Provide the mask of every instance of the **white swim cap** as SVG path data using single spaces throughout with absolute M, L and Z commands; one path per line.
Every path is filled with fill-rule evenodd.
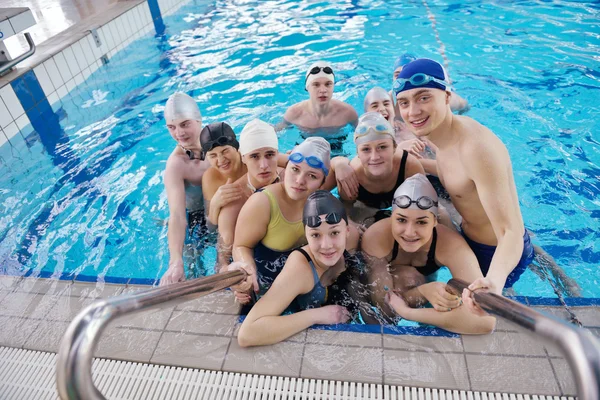
M 289 157 L 289 161 L 298 164 L 305 160 L 310 167 L 322 169 L 326 176 L 327 176 L 330 169 L 330 158 L 331 146 L 324 138 L 316 136 L 308 137 L 301 143 L 294 147 Z
M 164 117 L 166 121 L 172 120 L 189 119 L 201 121 L 201 113 L 195 100 L 187 94 L 181 92 L 177 92 L 171 95 L 167 101 L 164 112 Z
M 367 112 L 360 117 L 357 126 L 355 130 L 354 139 L 355 144 L 358 145 L 371 141 L 389 138 L 395 143 L 395 131 L 391 124 L 378 112 Z
M 419 209 L 432 212 L 437 218 L 438 214 L 438 197 L 436 192 L 432 185 L 424 174 L 419 173 L 408 178 L 397 188 L 394 194 L 393 208 L 414 209 Z
M 386 101 L 384 100 L 392 101 L 390 94 L 384 89 L 380 87 L 375 87 L 370 90 L 365 97 L 364 102 L 364 112 L 368 112 L 368 108 L 370 104 L 376 101 Z
M 241 155 L 247 154 L 257 149 L 265 147 L 273 148 L 273 149 L 278 150 L 278 139 L 274 128 L 269 124 L 258 119 L 254 119 L 245 125 L 240 135 L 239 148 Z
M 328 62 L 322 61 L 317 61 L 309 67 L 306 73 L 305 78 L 305 89 L 307 90 L 310 84 L 314 79 L 321 78 L 326 78 L 330 80 L 334 85 L 335 82 L 333 70 Z

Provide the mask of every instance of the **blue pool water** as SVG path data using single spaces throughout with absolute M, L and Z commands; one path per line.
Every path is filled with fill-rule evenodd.
M 168 258 L 165 220 L 169 214 L 161 175 L 174 144 L 163 125 L 162 106 L 173 91 L 183 89 L 199 101 L 205 124 L 224 119 L 239 133 L 246 122 L 257 117 L 276 124 L 288 106 L 307 97 L 302 84 L 304 71 L 317 58 L 333 62 L 336 72 L 336 97 L 353 105 L 361 113 L 364 94 L 375 85 L 391 87 L 391 67 L 396 56 L 407 51 L 442 61 L 439 45 L 423 2 L 339 1 L 301 3 L 282 1 L 215 2 L 192 1 L 164 20 L 167 27 L 164 36 L 147 36 L 131 44 L 55 106 L 55 116 L 44 123 L 45 131 L 25 133 L 25 137 L 0 147 L 0 272 L 5 274 L 102 279 L 159 278 L 165 270 Z M 509 148 L 525 223 L 535 233 L 534 242 L 545 248 L 582 287 L 582 296 L 600 298 L 600 182 L 600 108 L 597 103 L 600 86 L 600 7 L 596 2 L 542 1 L 445 2 L 427 1 L 449 61 L 448 69 L 458 92 L 472 104 L 468 114 L 493 130 Z M 553 289 L 529 270 L 514 288 L 519 295 L 555 297 Z M 283 132 L 281 149 L 290 149 L 300 136 L 296 129 Z M 203 256 L 207 273 L 211 273 L 215 248 L 207 248 Z M 345 153 L 356 153 L 350 139 L 344 145 Z

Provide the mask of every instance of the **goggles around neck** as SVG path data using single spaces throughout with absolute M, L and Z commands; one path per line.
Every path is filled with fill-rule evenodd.
M 330 225 L 334 225 L 339 223 L 343 219 L 342 216 L 334 212 L 333 212 L 326 215 L 324 219 L 319 216 L 315 216 L 307 217 L 303 219 L 303 223 L 307 226 L 311 228 L 316 228 L 320 226 L 324 222 Z
M 438 207 L 438 202 L 434 200 L 427 196 L 421 196 L 416 200 L 412 200 L 408 195 L 402 195 L 394 198 L 393 202 L 396 206 L 400 208 L 405 209 L 409 208 L 412 204 L 416 204 L 419 209 L 424 210 L 428 210 L 433 207 Z
M 414 86 L 421 86 L 425 85 L 430 82 L 434 82 L 444 86 L 445 90 L 449 88 L 450 84 L 447 82 L 423 73 L 417 73 L 407 79 L 403 78 L 398 78 L 394 81 L 393 86 L 393 90 L 396 95 L 403 90 L 407 82 Z
M 220 136 L 213 140 L 205 142 L 203 146 L 203 151 L 206 152 L 210 151 L 216 147 L 228 145 L 233 145 L 231 146 L 236 147 L 235 144 L 238 140 L 231 138 L 227 136 Z
M 310 167 L 320 169 L 324 172 L 326 177 L 328 174 L 328 169 L 325 165 L 320 159 L 315 156 L 310 156 L 306 157 L 297 151 L 296 153 L 292 153 L 289 157 L 289 161 L 294 162 L 292 163 L 298 164 L 305 161 Z

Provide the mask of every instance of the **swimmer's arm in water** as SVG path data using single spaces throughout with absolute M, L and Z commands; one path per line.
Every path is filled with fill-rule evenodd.
M 176 158 L 168 161 L 164 176 L 164 183 L 167 194 L 167 198 L 169 207 L 168 237 L 169 259 L 169 267 L 161 279 L 160 285 L 164 285 L 181 281 L 185 279 L 183 260 L 183 249 L 186 233 L 187 221 L 185 191 L 185 184 L 183 174 L 183 167 L 180 160 Z
M 261 192 L 252 195 L 246 202 L 239 213 L 235 229 L 233 250 L 232 253 L 234 261 L 240 261 L 246 263 L 251 270 L 254 271 L 254 279 L 256 279 L 256 264 L 254 258 L 254 247 L 265 237 L 270 219 L 270 204 L 267 195 Z M 250 295 L 244 296 L 240 293 L 237 299 L 244 303 L 250 301 Z M 237 291 L 236 287 L 231 288 Z
M 311 269 L 305 257 L 298 252 L 292 252 L 281 272 L 265 295 L 255 304 L 241 326 L 238 336 L 238 344 L 243 347 L 274 344 L 280 342 L 293 335 L 317 323 L 327 324 L 345 322 L 349 317 L 348 312 L 345 320 L 332 320 L 328 312 L 331 307 L 343 313 L 341 306 L 329 306 L 301 311 L 290 315 L 280 315 L 289 306 L 298 295 L 307 293 L 314 287 L 314 282 Z
M 282 130 L 290 126 L 295 124 L 295 123 L 302 114 L 302 107 L 300 102 L 289 107 L 286 111 L 281 121 L 276 125 L 274 127 L 275 130 L 278 131 Z
M 459 114 L 463 114 L 470 110 L 470 106 L 468 102 L 468 101 L 453 91 L 451 94 L 450 101 L 450 107 L 453 112 L 458 112 Z
M 371 300 L 374 305 L 380 308 L 383 314 L 389 318 L 393 316 L 392 310 L 385 302 L 386 291 L 394 288 L 393 278 L 389 272 L 388 268 L 389 264 L 388 256 L 392 252 L 394 239 L 391 233 L 391 218 L 386 218 L 375 223 L 366 230 L 362 237 L 361 246 L 367 266 L 368 276 L 368 285 L 371 291 Z
M 498 138 L 494 136 L 495 140 L 487 141 L 478 141 L 463 152 L 463 164 L 474 183 L 481 203 L 490 221 L 498 242 L 485 282 L 478 280 L 471 290 L 480 287 L 490 287 L 496 294 L 501 294 L 505 283 L 508 276 L 519 262 L 523 249 L 523 225 L 517 196 L 513 196 L 511 192 L 512 176 L 512 168 L 507 149 Z

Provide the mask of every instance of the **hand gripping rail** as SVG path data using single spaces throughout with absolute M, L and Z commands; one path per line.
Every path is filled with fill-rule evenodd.
M 473 298 L 476 304 L 488 313 L 497 315 L 526 329 L 542 337 L 551 343 L 557 345 L 565 356 L 573 372 L 579 400 L 600 400 L 600 345 L 595 337 L 590 332 L 560 320 L 549 317 L 519 303 L 493 293 L 479 291 L 473 293 Z M 456 290 L 459 295 L 469 284 L 459 279 L 451 279 L 448 283 L 450 288 Z
M 59 394 L 62 400 L 92 399 L 97 400 L 106 399 L 93 383 L 91 369 L 93 356 L 101 334 L 110 322 L 119 317 L 153 307 L 178 304 L 238 284 L 246 278 L 246 272 L 237 270 L 159 287 L 133 294 L 119 296 L 94 302 L 76 316 L 69 326 L 61 342 L 57 359 L 56 381 Z

